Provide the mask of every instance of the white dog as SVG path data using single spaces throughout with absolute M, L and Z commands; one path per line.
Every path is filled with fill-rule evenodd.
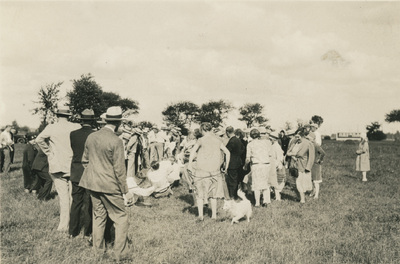
M 241 190 L 239 188 L 238 192 L 238 196 L 242 199 L 241 201 L 229 200 L 225 201 L 223 208 L 223 210 L 229 211 L 232 217 L 233 217 L 231 223 L 231 224 L 238 223 L 240 219 L 246 216 L 247 222 L 249 222 L 252 214 L 252 207 L 250 201 L 246 198 L 245 193 Z

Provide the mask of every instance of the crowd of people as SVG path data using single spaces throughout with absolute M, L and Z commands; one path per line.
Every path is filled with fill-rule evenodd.
M 296 188 L 300 197 L 300 203 L 306 203 L 306 191 L 317 200 L 320 194 L 320 184 L 322 180 L 322 165 L 325 153 L 321 146 L 321 136 L 318 132 L 318 125 L 311 122 L 288 136 L 284 130 L 278 132 L 265 127 L 253 128 L 245 131 L 228 126 L 224 129 L 213 128 L 210 123 L 202 123 L 199 128 L 188 132 L 188 136 L 183 136 L 179 128 L 172 126 L 159 128 L 155 125 L 150 128 L 140 126 L 131 120 L 123 119 L 121 107 L 111 107 L 98 120 L 91 109 L 84 110 L 78 118 L 80 124 L 70 122 L 71 111 L 67 106 L 60 105 L 56 113 L 57 121 L 47 126 L 37 137 L 33 133 L 27 136 L 29 141 L 24 149 L 23 158 L 24 190 L 33 193 L 41 200 L 49 200 L 52 196 L 51 192 L 53 183 L 58 194 L 60 213 L 60 220 L 57 230 L 66 233 L 72 238 L 78 236 L 83 226 L 83 234 L 92 244 L 97 254 L 101 255 L 105 250 L 105 242 L 110 240 L 110 229 L 115 228 L 114 251 L 116 260 L 123 258 L 128 252 L 128 216 L 126 207 L 138 202 L 147 206 L 146 197 L 152 196 L 156 198 L 173 196 L 173 187 L 180 183 L 184 184 L 193 196 L 193 204 L 198 210 L 198 221 L 204 221 L 203 206 L 209 204 L 212 212 L 211 219 L 217 219 L 217 199 L 234 200 L 240 199 L 237 194 L 239 188 L 248 193 L 254 193 L 255 207 L 267 207 L 271 202 L 271 191 L 277 201 L 281 200 L 281 193 L 286 185 L 288 175 L 296 179 Z M 357 151 L 357 170 L 363 172 L 363 181 L 367 181 L 365 172 L 369 170 L 368 141 L 364 135 Z M 7 126 L 0 136 L 3 153 L 5 157 L 5 173 L 8 173 L 13 142 L 10 133 L 11 127 Z

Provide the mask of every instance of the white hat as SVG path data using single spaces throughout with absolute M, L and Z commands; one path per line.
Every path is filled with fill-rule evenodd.
M 54 114 L 59 115 L 70 116 L 72 115 L 69 107 L 65 105 L 61 104 L 58 104 L 57 108 L 58 108 L 56 113 Z
M 122 110 L 120 106 L 113 106 L 108 108 L 104 119 L 106 121 L 120 121 L 125 119 L 126 118 L 122 118 Z

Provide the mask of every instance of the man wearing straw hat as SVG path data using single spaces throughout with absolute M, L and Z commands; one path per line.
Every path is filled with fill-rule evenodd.
M 69 107 L 64 105 L 59 105 L 56 114 L 57 118 L 57 122 L 53 124 L 49 124 L 38 136 L 36 140 L 37 144 L 48 157 L 49 167 L 49 173 L 55 185 L 59 197 L 60 207 L 60 222 L 57 230 L 63 232 L 68 232 L 69 227 L 70 207 L 72 199 L 71 198 L 70 172 L 71 162 L 73 154 L 70 144 L 70 133 L 75 130 L 80 128 L 79 124 L 72 123 L 68 121 L 68 118 L 71 114 Z
M 129 193 L 127 183 L 123 142 L 115 133 L 121 124 L 122 118 L 122 111 L 121 107 L 115 106 L 107 109 L 105 120 L 107 124 L 100 130 L 89 135 L 86 141 L 82 159 L 82 163 L 85 169 L 79 184 L 82 187 L 88 189 L 91 197 L 93 209 L 93 246 L 96 253 L 102 255 L 105 251 L 105 246 L 104 233 L 106 226 L 107 215 L 114 222 L 115 230 L 114 253 L 117 262 L 128 254 L 128 229 L 129 225 L 127 212 L 125 206 L 133 204 L 133 194 Z
M 71 165 L 71 177 L 70 177 L 72 185 L 72 202 L 70 214 L 69 235 L 72 237 L 78 236 L 80 232 L 80 224 L 81 214 L 83 217 L 84 236 L 90 236 L 92 232 L 92 226 L 91 207 L 90 196 L 86 189 L 79 186 L 79 183 L 83 173 L 84 169 L 81 161 L 84 150 L 85 143 L 89 135 L 94 132 L 92 125 L 94 123 L 95 119 L 94 111 L 90 109 L 85 109 L 77 119 L 81 121 L 82 126 L 81 128 L 70 133 L 70 141 L 73 154 Z

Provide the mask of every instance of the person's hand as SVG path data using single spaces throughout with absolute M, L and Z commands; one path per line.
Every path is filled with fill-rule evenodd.
M 133 204 L 133 200 L 134 196 L 133 193 L 129 192 L 125 194 L 123 194 L 124 202 L 125 206 L 132 206 Z
M 283 167 L 283 165 L 280 161 L 277 167 L 280 171 Z

